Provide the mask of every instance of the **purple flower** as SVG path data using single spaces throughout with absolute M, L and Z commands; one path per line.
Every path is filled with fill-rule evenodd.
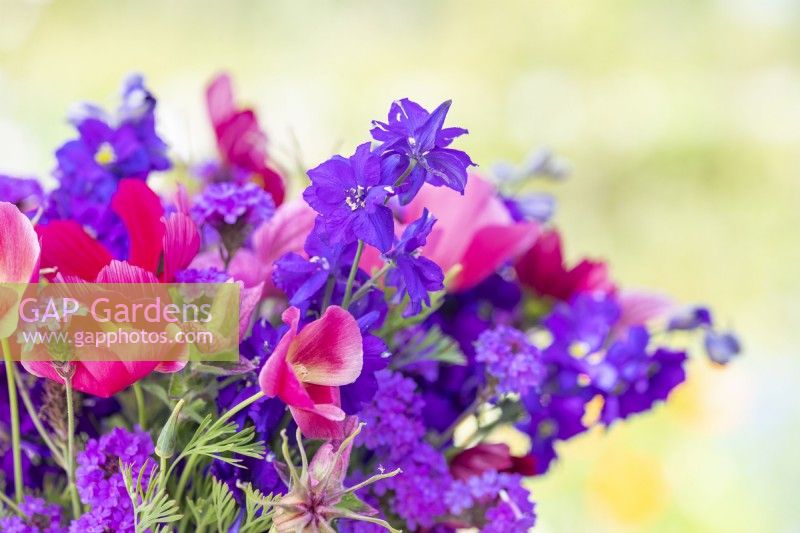
M 416 165 L 401 185 L 397 183 L 401 204 L 407 204 L 416 194 L 423 183 L 427 182 L 435 186 L 445 186 L 463 193 L 466 185 L 468 167 L 474 165 L 467 153 L 447 147 L 456 138 L 469 132 L 465 129 L 457 127 L 443 128 L 444 122 L 451 104 L 449 100 L 441 104 L 431 113 L 413 101 L 406 99 L 392 102 L 386 122 L 373 121 L 374 128 L 370 131 L 373 138 L 381 143 L 377 150 L 388 159 L 387 164 L 395 169 L 392 173 L 397 180 L 410 163 Z
M 0 530 L 6 533 L 60 533 L 67 530 L 60 525 L 61 517 L 61 510 L 58 505 L 46 503 L 42 498 L 25 495 L 18 508 L 24 516 L 10 515 L 0 518 Z
M 722 365 L 729 363 L 734 357 L 740 354 L 741 350 L 741 344 L 737 337 L 731 332 L 718 332 L 710 330 L 706 332 L 704 343 L 704 347 L 709 358 L 715 363 Z
M 480 527 L 482 532 L 528 531 L 535 524 L 534 504 L 530 501 L 528 492 L 522 485 L 523 477 L 517 474 L 499 473 L 493 470 L 489 470 L 480 475 L 454 482 L 445 496 L 450 512 L 458 517 L 465 511 L 469 511 L 469 516 L 481 516 L 481 522 L 472 525 Z M 476 512 L 482 509 L 484 513 Z
M 382 176 L 380 159 L 370 152 L 369 142 L 358 146 L 353 155 L 347 158 L 337 155 L 307 172 L 312 184 L 304 191 L 304 198 L 310 206 L 320 214 L 320 220 L 324 230 L 330 237 L 332 243 L 348 243 L 361 240 L 385 253 L 390 247 L 394 237 L 394 225 L 392 211 L 384 205 L 387 197 L 393 192 L 389 182 Z
M 380 327 L 383 319 L 382 313 L 378 310 L 373 310 L 360 317 L 357 321 L 362 333 L 363 364 L 361 373 L 354 383 L 340 387 L 340 392 L 342 408 L 349 413 L 354 413 L 360 411 L 362 407 L 372 402 L 378 390 L 378 374 L 387 367 L 389 360 L 389 355 L 388 347 L 380 337 L 368 333 L 371 329 Z
M 85 448 L 77 457 L 77 467 L 75 471 L 75 482 L 82 502 L 94 508 L 102 507 L 125 511 L 133 519 L 131 502 L 120 472 L 120 463 L 133 466 L 133 471 L 136 476 L 154 451 L 153 442 L 145 431 L 130 432 L 120 428 L 115 428 L 98 439 L 90 439 Z
M 669 330 L 693 330 L 702 327 L 711 327 L 713 322 L 711 312 L 707 307 L 701 306 L 691 306 L 680 310 L 670 317 L 667 328 Z
M 412 316 L 421 313 L 423 303 L 429 307 L 430 303 L 429 292 L 440 290 L 444 288 L 444 275 L 440 267 L 433 261 L 420 255 L 419 249 L 424 246 L 436 220 L 425 207 L 420 218 L 408 225 L 399 240 L 385 256 L 396 265 L 388 273 L 386 279 L 387 285 L 397 288 L 396 300 L 401 301 L 407 294 L 411 305 L 404 311 L 404 316 Z
M 289 303 L 304 312 L 315 304 L 321 304 L 326 285 L 330 277 L 335 278 L 333 292 L 343 294 L 346 281 L 356 250 L 356 243 L 332 243 L 319 216 L 313 229 L 307 238 L 304 247 L 308 258 L 293 252 L 289 252 L 276 261 L 272 282 L 289 297 Z
M 254 229 L 274 215 L 275 205 L 270 195 L 254 183 L 237 184 L 228 182 L 210 184 L 203 192 L 197 200 L 191 211 L 197 225 L 207 224 L 219 231 L 228 226 L 248 226 Z
M 380 497 L 390 491 L 393 491 L 392 511 L 405 521 L 411 531 L 432 527 L 438 519 L 443 517 L 449 512 L 444 499 L 453 482 L 446 460 L 443 454 L 426 443 L 418 441 L 413 452 L 402 460 L 382 466 L 392 469 L 398 467 L 402 472 L 378 485 L 372 491 Z
M 531 440 L 531 453 L 534 457 L 536 473 L 538 475 L 545 473 L 556 456 L 554 445 L 557 440 L 567 440 L 583 432 L 587 429 L 582 420 L 585 412 L 585 405 L 588 399 L 580 396 L 562 396 L 534 393 L 523 398 L 523 402 L 529 414 L 529 419 L 518 427 L 528 434 Z
M 70 523 L 69 533 L 106 533 L 110 531 L 117 533 L 135 533 L 135 527 L 132 508 L 129 503 L 127 508 L 121 508 L 110 506 L 100 506 L 94 507 L 89 511 Z
M 205 284 L 224 283 L 231 279 L 231 275 L 214 267 L 201 269 L 195 269 L 193 268 L 177 272 L 175 275 L 175 283 L 196 283 Z
M 475 345 L 476 355 L 476 361 L 485 363 L 487 372 L 497 380 L 497 390 L 498 394 L 518 393 L 524 395 L 531 389 L 540 386 L 546 375 L 546 369 L 542 363 L 540 351 L 532 344 L 524 333 L 514 328 L 501 325 L 492 330 L 483 331 Z
M 384 370 L 377 373 L 377 390 L 370 404 L 364 407 L 359 415 L 360 421 L 367 423 L 359 439 L 368 449 L 376 451 L 390 460 L 400 460 L 413 455 L 425 433 L 425 429 L 420 420 L 424 405 L 422 398 L 417 394 L 415 381 L 399 373 Z
M 46 206 L 46 196 L 39 182 L 35 179 L 23 178 L 17 178 L 9 176 L 0 175 L 0 201 L 10 202 L 18 206 L 24 212 L 32 211 L 37 208 Z
M 112 114 L 93 104 L 82 104 L 70 113 L 70 122 L 78 131 L 79 137 L 63 144 L 56 152 L 57 165 L 54 174 L 60 185 L 51 193 L 49 206 L 45 216 L 47 220 L 72 219 L 92 229 L 98 239 L 117 257 L 124 258 L 127 251 L 127 236 L 121 221 L 110 208 L 110 201 L 117 188 L 118 181 L 124 178 L 146 179 L 150 172 L 169 169 L 170 163 L 166 156 L 167 146 L 155 131 L 155 113 L 156 100 L 144 86 L 141 76 L 133 75 L 126 80 L 123 89 L 123 102 L 117 114 Z
M 555 339 L 555 343 L 567 346 L 573 343 L 578 342 L 585 344 L 590 353 L 601 347 L 620 315 L 620 310 L 619 306 L 612 296 L 601 294 L 580 293 L 567 303 L 559 303 L 550 314 L 543 320 L 543 324 L 549 329 Z

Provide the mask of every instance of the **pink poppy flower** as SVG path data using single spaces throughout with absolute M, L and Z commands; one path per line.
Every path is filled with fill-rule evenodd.
M 278 397 L 288 405 L 293 417 L 304 435 L 310 438 L 339 439 L 344 437 L 345 412 L 341 408 L 339 387 L 354 382 L 361 373 L 363 362 L 363 349 L 361 332 L 355 319 L 345 310 L 337 306 L 328 307 L 322 317 L 299 330 L 300 313 L 296 307 L 289 307 L 282 315 L 284 322 L 290 325 L 290 329 L 282 338 L 260 372 L 259 381 L 262 391 L 269 397 Z
M 199 249 L 200 241 L 197 229 L 189 216 L 180 212 L 164 217 L 163 208 L 157 195 L 141 180 L 127 179 L 121 181 L 117 192 L 112 201 L 112 208 L 122 220 L 128 231 L 130 245 L 128 261 L 118 261 L 97 241 L 91 237 L 74 221 L 55 221 L 37 228 L 42 245 L 42 266 L 56 268 L 57 281 L 111 283 L 166 283 L 174 281 L 174 273 L 187 267 Z M 73 385 L 76 390 L 104 397 L 111 396 L 154 371 L 171 372 L 180 370 L 186 364 L 176 361 L 76 361 Z M 60 382 L 63 381 L 49 361 L 25 361 L 22 365 L 33 374 Z M 159 265 L 164 265 L 159 273 Z
M 548 230 L 542 234 L 515 264 L 517 274 L 522 284 L 543 296 L 549 296 L 559 300 L 567 300 L 575 294 L 582 292 L 594 292 L 611 293 L 615 291 L 615 287 L 609 276 L 606 263 L 584 259 L 572 267 L 565 267 L 560 236 L 556 230 Z
M 401 213 L 402 222 L 407 224 L 421 216 L 426 207 L 437 220 L 421 253 L 439 265 L 446 274 L 455 266 L 460 264 L 460 271 L 447 287 L 450 292 L 464 291 L 479 284 L 506 262 L 515 258 L 531 246 L 538 236 L 540 229 L 536 222 L 515 222 L 491 183 L 474 174 L 469 179 L 463 196 L 449 188 L 424 185 L 414 199 Z M 360 265 L 368 272 L 382 264 L 377 251 L 368 248 Z
M 40 246 L 38 238 L 31 222 L 15 205 L 7 202 L 0 202 L 0 255 L 0 283 L 19 284 L 26 283 L 38 279 L 40 252 Z M 17 312 L 12 312 L 19 297 L 19 290 L 15 287 L 5 287 L 0 284 L 0 338 L 5 338 L 12 334 L 17 325 Z
M 281 175 L 268 165 L 267 146 L 267 137 L 259 125 L 255 112 L 251 109 L 237 107 L 234 98 L 232 83 L 229 75 L 223 72 L 211 81 L 206 92 L 206 100 L 209 116 L 216 135 L 218 149 L 224 163 L 236 166 L 252 173 L 254 179 L 265 190 L 271 194 L 276 206 L 284 202 L 285 188 Z

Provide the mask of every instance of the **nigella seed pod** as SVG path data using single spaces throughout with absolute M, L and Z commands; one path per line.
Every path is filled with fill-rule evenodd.
M 185 401 L 181 398 L 175 406 L 170 416 L 159 435 L 154 452 L 161 458 L 167 459 L 174 455 L 176 444 L 176 439 L 179 415 Z

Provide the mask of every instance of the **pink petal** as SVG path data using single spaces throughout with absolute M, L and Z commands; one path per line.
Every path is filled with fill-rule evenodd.
M 240 300 L 239 323 L 239 339 L 243 339 L 251 321 L 252 316 L 261 300 L 261 296 L 263 291 L 263 283 L 252 287 L 244 287 L 240 281 Z
M 162 220 L 163 210 L 160 199 L 143 181 L 135 179 L 122 179 L 111 203 L 113 210 L 122 220 L 128 232 L 130 243 L 129 262 L 150 271 L 155 272 L 159 265 L 163 248 L 163 240 L 165 232 L 165 226 Z
M 146 284 L 158 284 L 158 280 L 153 273 L 131 264 L 127 262 L 113 260 L 99 272 L 96 281 L 98 283 L 114 284 L 121 283 Z
M 339 421 L 334 421 L 326 418 L 312 411 L 300 409 L 290 406 L 290 411 L 294 419 L 304 436 L 311 439 L 323 439 L 327 440 L 336 439 L 340 439 L 344 437 L 343 423 Z
M 73 386 L 76 390 L 101 397 L 108 398 L 123 390 L 135 382 L 147 376 L 156 368 L 159 362 L 101 361 L 75 362 L 76 369 L 73 379 Z M 63 383 L 63 379 L 57 373 L 50 362 L 38 361 L 22 361 L 23 367 L 34 375 Z
M 419 217 L 426 206 L 437 219 L 437 221 L 422 254 L 434 261 L 446 272 L 459 263 L 468 274 L 465 278 L 471 286 L 480 281 L 475 273 L 481 272 L 484 277 L 494 270 L 487 270 L 486 258 L 477 257 L 473 251 L 467 261 L 464 256 L 473 246 L 479 249 L 486 245 L 473 242 L 483 228 L 495 228 L 512 227 L 516 225 L 503 203 L 498 197 L 495 187 L 489 182 L 476 175 L 470 175 L 463 197 L 456 191 L 443 187 L 423 186 L 419 193 L 403 213 L 403 220 L 408 222 Z M 513 236 L 523 232 L 514 229 Z M 495 267 L 501 263 L 491 259 Z M 478 264 L 468 264 L 478 259 Z
M 199 251 L 200 245 L 200 237 L 196 225 L 188 215 L 181 213 L 173 213 L 166 219 L 163 245 L 164 271 L 162 275 L 163 281 L 168 282 L 172 281 L 176 272 L 187 268 Z
M 187 365 L 187 361 L 161 361 L 155 369 L 155 371 L 162 373 L 175 373 L 181 371 Z
M 289 347 L 296 337 L 296 333 L 299 319 L 299 311 L 292 307 L 283 312 L 284 321 L 291 324 L 290 328 L 281 339 L 275 349 L 262 368 L 259 375 L 259 382 L 261 390 L 269 397 L 278 397 L 288 405 L 292 405 L 306 409 L 313 409 L 314 403 L 286 361 L 286 357 Z
M 614 327 L 615 332 L 619 333 L 625 331 L 632 326 L 639 325 L 643 325 L 650 321 L 666 315 L 671 310 L 675 308 L 675 304 L 673 300 L 666 295 L 645 291 L 627 289 L 620 292 L 617 297 L 621 310 L 621 315 Z
M 233 92 L 230 76 L 226 73 L 221 73 L 214 78 L 206 89 L 206 101 L 207 109 L 212 126 L 216 129 L 219 125 L 235 112 L 235 108 Z
M 294 419 L 305 436 L 309 438 L 320 439 L 343 439 L 346 420 L 345 413 L 339 408 L 340 402 L 340 395 L 338 387 L 331 387 L 308 385 L 307 390 L 315 405 L 313 409 L 303 409 L 290 406 L 290 410 Z
M 235 280 L 243 282 L 245 287 L 251 287 L 261 285 L 266 287 L 272 285 L 271 278 L 272 264 L 266 264 L 262 262 L 254 252 L 245 248 L 241 248 L 236 254 L 231 261 L 227 270 Z M 217 263 L 220 270 L 224 270 L 224 265 L 220 259 Z M 219 258 L 219 254 L 214 251 L 213 255 Z
M 38 264 L 40 256 L 40 246 L 38 237 L 29 219 L 13 204 L 6 202 L 0 202 L 0 264 L 0 283 L 28 283 L 38 272 Z
M 475 234 L 461 261 L 462 269 L 452 287 L 452 291 L 462 291 L 473 287 L 497 270 L 504 263 L 516 257 L 529 248 L 539 235 L 539 227 L 537 223 L 530 222 L 504 226 L 488 226 L 481 229 Z
M 45 268 L 56 267 L 61 274 L 67 276 L 76 276 L 87 281 L 94 281 L 102 268 L 109 264 L 112 258 L 111 254 L 99 243 L 93 239 L 75 221 L 52 221 L 48 225 L 36 227 L 41 240 L 42 252 L 41 266 Z
M 270 265 L 286 253 L 290 252 L 303 253 L 303 249 L 306 238 L 313 228 L 316 214 L 304 201 L 296 200 L 282 205 L 277 209 L 273 217 L 268 221 L 260 226 L 253 234 L 253 249 L 262 263 Z
M 362 336 L 356 321 L 350 313 L 337 306 L 329 306 L 321 318 L 305 326 L 290 345 L 286 359 L 301 382 L 329 386 L 337 386 L 353 383 L 361 373 L 363 362 Z

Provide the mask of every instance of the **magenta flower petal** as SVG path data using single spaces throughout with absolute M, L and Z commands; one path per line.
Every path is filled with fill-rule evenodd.
M 182 213 L 173 213 L 166 219 L 163 243 L 164 264 L 163 281 L 170 282 L 174 279 L 175 273 L 188 267 L 200 249 L 200 237 L 196 226 L 190 216 Z
M 362 336 L 357 323 L 350 313 L 337 306 L 330 306 L 320 319 L 309 324 L 294 339 L 287 355 L 287 361 L 295 370 L 302 382 L 330 386 L 340 386 L 354 382 L 361 372 L 363 361 Z
M 3 252 L 0 256 L 0 283 L 28 283 L 33 277 L 39 261 L 40 253 L 40 247 L 38 238 L 29 219 L 13 204 L 5 202 L 0 202 L 0 248 Z
M 128 232 L 130 243 L 129 262 L 144 269 L 155 272 L 159 264 L 163 248 L 163 240 L 165 232 L 165 226 L 162 220 L 163 210 L 159 197 L 141 180 L 125 179 L 120 182 L 118 190 L 112 200 L 112 207 L 114 211 L 122 220 Z
M 112 258 L 111 254 L 98 242 L 89 236 L 79 224 L 73 221 L 54 221 L 44 226 L 36 227 L 41 240 L 42 252 L 42 267 L 56 267 L 59 273 L 65 276 L 75 276 L 87 281 L 94 281 L 102 268 L 109 264 Z

